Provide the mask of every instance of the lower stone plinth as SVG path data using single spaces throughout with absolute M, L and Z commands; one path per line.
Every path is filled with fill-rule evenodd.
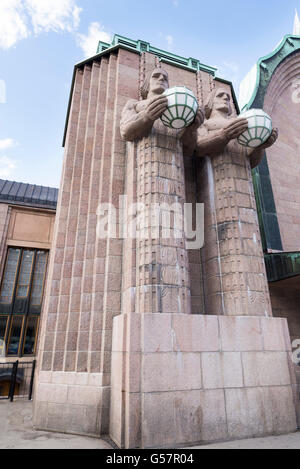
M 94 436 L 99 436 L 108 433 L 109 423 L 110 387 L 103 385 L 102 374 L 75 373 L 59 372 L 40 372 L 38 376 L 34 400 L 34 427 L 38 430 L 44 430 L 64 433 Z
M 110 436 L 120 448 L 145 448 L 166 447 L 277 434 L 292 432 L 297 429 L 293 388 L 295 381 L 294 369 L 291 363 L 291 345 L 286 320 L 278 318 L 249 317 L 207 316 L 180 314 L 126 314 L 114 318 L 113 331 L 110 424 Z

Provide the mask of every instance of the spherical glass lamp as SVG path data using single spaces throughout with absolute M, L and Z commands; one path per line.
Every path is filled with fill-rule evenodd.
M 251 109 L 239 115 L 240 118 L 244 118 L 248 120 L 249 125 L 247 130 L 242 134 L 238 137 L 238 141 L 241 145 L 246 147 L 255 148 L 261 145 L 267 141 L 270 136 L 272 132 L 272 120 L 270 116 L 261 109 Z
M 161 117 L 163 124 L 168 127 L 174 129 L 181 129 L 190 125 L 194 120 L 196 116 L 198 109 L 198 105 L 197 100 L 193 92 L 184 86 L 173 87 L 167 90 L 162 94 L 168 98 L 168 107 Z

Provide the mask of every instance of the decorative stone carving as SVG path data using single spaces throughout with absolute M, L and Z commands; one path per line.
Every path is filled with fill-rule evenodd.
M 205 243 L 204 259 L 206 308 L 208 314 L 247 315 L 271 315 L 271 309 L 258 223 L 251 173 L 251 169 L 259 163 L 264 153 L 264 149 L 270 146 L 277 140 L 278 130 L 274 129 L 266 143 L 255 149 L 243 147 L 236 140 L 248 127 L 247 119 L 231 118 L 230 96 L 226 90 L 221 88 L 213 91 L 210 95 L 205 106 L 206 120 L 198 132 L 196 155 L 204 159 L 200 179 L 201 189 L 205 206 Z
M 168 73 L 159 68 L 154 68 L 141 91 L 142 101 L 129 100 L 123 111 L 120 127 L 122 137 L 130 142 L 127 151 L 127 158 L 137 158 L 137 204 L 145 208 L 146 215 L 140 225 L 136 243 L 136 288 L 135 311 L 142 313 L 191 313 L 188 262 L 183 222 L 179 229 L 174 223 L 167 227 L 166 222 L 168 215 L 165 208 L 160 211 L 160 215 L 153 226 L 152 208 L 158 205 L 172 208 L 177 206 L 183 215 L 185 199 L 185 184 L 183 154 L 192 153 L 196 145 L 197 129 L 204 119 L 203 111 L 199 110 L 194 123 L 181 131 L 168 128 L 162 122 L 160 118 L 167 108 L 168 100 L 162 93 L 169 88 Z M 170 228 L 166 237 L 161 235 L 165 229 Z M 153 227 L 159 235 L 153 236 Z M 173 261 L 170 265 L 170 255 Z
M 149 75 L 144 84 L 141 90 L 141 95 L 143 99 L 141 101 L 133 100 L 128 101 L 123 111 L 120 126 L 121 134 L 124 140 L 129 141 L 134 141 L 148 136 L 151 132 L 155 123 L 158 124 L 158 120 L 166 110 L 168 105 L 168 98 L 162 94 L 169 88 L 169 82 L 167 72 L 160 68 L 155 68 Z M 204 114 L 202 109 L 199 109 L 193 124 L 183 130 L 175 130 L 174 135 L 179 138 L 183 146 L 183 154 L 192 153 L 196 145 L 197 134 L 197 130 L 204 120 Z
M 206 119 L 203 126 L 198 130 L 197 155 L 200 156 L 214 155 L 219 154 L 225 150 L 229 143 L 237 145 L 237 143 L 232 141 L 240 136 L 248 127 L 248 120 L 244 118 L 230 118 L 232 112 L 230 104 L 230 97 L 227 91 L 221 88 L 213 91 L 210 96 L 205 106 L 205 115 Z M 264 150 L 274 144 L 278 137 L 278 129 L 274 128 L 269 138 L 266 142 L 255 149 L 247 148 L 247 153 L 250 160 L 251 168 L 256 167 L 260 162 L 264 154 Z M 244 151 L 240 147 L 240 152 Z

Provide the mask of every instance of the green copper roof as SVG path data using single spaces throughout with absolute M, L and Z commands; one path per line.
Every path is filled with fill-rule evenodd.
M 137 41 L 115 34 L 111 44 L 99 41 L 98 50 L 98 54 L 112 47 L 119 45 L 128 47 L 137 51 L 140 53 L 145 52 L 149 52 L 155 54 L 163 62 L 169 63 L 186 69 L 190 69 L 194 71 L 202 70 L 215 76 L 217 69 L 213 67 L 202 64 L 198 59 L 190 58 L 185 58 L 163 50 L 154 47 L 150 45 L 150 43 L 144 41 L 138 40 Z
M 239 105 L 242 110 L 253 108 L 262 108 L 263 106 L 265 93 L 275 70 L 282 61 L 291 54 L 299 50 L 300 52 L 300 36 L 292 35 L 286 35 L 273 52 L 259 59 L 255 66 L 245 78 L 241 84 L 240 92 Z

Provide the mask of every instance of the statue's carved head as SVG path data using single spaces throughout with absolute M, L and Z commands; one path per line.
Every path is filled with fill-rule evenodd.
M 212 91 L 207 100 L 204 107 L 205 111 L 205 115 L 206 119 L 210 118 L 213 110 L 219 111 L 223 113 L 227 113 L 228 117 L 232 114 L 232 109 L 230 103 L 230 95 L 227 90 L 221 88 L 217 88 Z
M 156 68 L 150 72 L 149 72 L 141 89 L 141 95 L 142 99 L 146 99 L 150 91 L 156 94 L 161 94 L 169 88 L 169 82 L 168 73 L 164 70 L 160 68 Z

